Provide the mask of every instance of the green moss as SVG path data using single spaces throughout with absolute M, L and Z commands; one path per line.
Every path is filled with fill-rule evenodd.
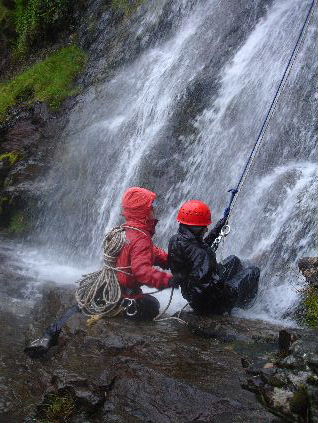
M 316 328 L 318 327 L 318 290 L 314 287 L 310 286 L 306 289 L 305 293 L 304 304 L 305 314 L 304 319 L 305 317 L 305 322 L 309 327 Z
M 66 393 L 67 394 L 61 395 L 53 394 L 48 396 L 46 400 L 43 408 L 41 412 L 41 423 L 69 423 L 70 419 L 74 414 L 76 410 L 76 404 L 73 398 L 70 394 Z
M 8 18 L 9 13 L 8 9 L 4 6 L 2 1 L 0 1 L 0 23 L 1 25 L 5 24 Z
M 11 166 L 12 166 L 18 161 L 23 158 L 21 153 L 16 151 L 12 151 L 12 152 L 5 153 L 1 155 L 0 156 L 0 161 L 7 160 L 9 161 L 10 165 Z
M 290 401 L 290 408 L 291 412 L 295 413 L 302 416 L 307 416 L 307 413 L 309 405 L 308 396 L 307 391 L 305 387 L 301 387 L 297 392 L 296 391 Z
M 24 215 L 22 212 L 18 212 L 12 216 L 10 220 L 9 227 L 9 232 L 15 234 L 20 234 L 26 231 L 27 227 L 26 220 Z
M 77 91 L 73 88 L 72 83 L 77 74 L 82 70 L 86 60 L 86 55 L 82 50 L 75 46 L 69 46 L 59 50 L 44 60 L 35 64 L 28 69 L 11 80 L 5 83 L 0 84 L 0 121 L 4 119 L 9 107 L 13 106 L 20 101 L 26 101 L 30 104 L 38 100 L 47 102 L 51 107 L 56 109 L 66 97 L 73 95 Z
M 9 41 L 13 36 L 14 38 L 14 29 L 15 29 L 13 16 L 13 12 L 5 5 L 4 4 L 2 0 L 0 0 L 0 36 L 1 50 L 3 47 L 3 51 L 5 51 L 5 47 L 8 45 Z
M 0 216 L 1 216 L 7 204 L 9 204 L 10 198 L 6 196 L 2 196 L 1 198 L 0 196 Z
M 15 25 L 17 34 L 16 47 L 16 53 L 24 55 L 30 46 L 36 39 L 40 39 L 50 32 L 54 31 L 58 28 L 64 26 L 71 15 L 70 10 L 72 1 L 68 0 L 15 0 L 15 8 L 14 12 L 15 18 Z
M 112 6 L 113 8 L 122 10 L 125 14 L 127 16 L 131 15 L 144 1 L 145 0 L 112 0 Z

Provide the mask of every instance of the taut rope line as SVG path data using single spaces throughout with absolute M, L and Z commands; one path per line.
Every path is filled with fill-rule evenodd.
M 313 0 L 307 13 L 305 20 L 293 49 L 291 55 L 279 84 L 264 120 L 254 145 L 242 173 L 236 188 L 227 191 L 231 193 L 231 198 L 228 207 L 230 210 L 228 217 L 229 218 L 232 211 L 238 198 L 236 195 L 240 192 L 249 173 L 253 162 L 263 140 L 269 125 L 271 119 L 276 110 L 279 98 L 285 87 L 289 76 L 300 50 L 300 48 L 305 39 L 314 5 L 316 0 Z

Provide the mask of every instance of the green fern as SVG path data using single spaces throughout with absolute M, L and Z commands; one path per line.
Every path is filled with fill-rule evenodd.
M 17 35 L 16 52 L 18 55 L 22 55 L 26 53 L 30 45 L 39 37 L 43 36 L 59 24 L 61 25 L 67 18 L 69 9 L 71 4 L 70 0 L 16 0 L 15 15 L 15 23 Z

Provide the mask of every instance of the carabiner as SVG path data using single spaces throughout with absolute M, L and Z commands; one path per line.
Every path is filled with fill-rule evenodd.
M 230 232 L 231 228 L 230 229 L 230 225 L 226 224 L 228 225 L 224 225 L 221 230 L 221 232 L 220 232 L 222 237 L 226 237 Z
M 128 317 L 132 317 L 136 315 L 138 311 L 135 299 L 127 298 L 123 298 L 122 302 L 121 304 Z M 128 304 L 126 305 L 124 304 L 127 300 Z M 132 308 L 134 309 L 131 311 L 128 310 Z

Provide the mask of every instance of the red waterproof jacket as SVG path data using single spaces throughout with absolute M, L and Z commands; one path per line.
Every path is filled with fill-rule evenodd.
M 157 269 L 153 266 L 157 265 L 164 269 L 168 268 L 168 256 L 166 252 L 153 244 L 152 240 L 155 230 L 156 220 L 151 217 L 152 204 L 156 196 L 156 194 L 142 188 L 134 187 L 128 190 L 123 199 L 123 213 L 126 219 L 126 231 L 127 243 L 121 251 L 117 260 L 116 267 L 123 270 L 125 273 L 118 271 L 117 275 L 124 296 L 132 298 L 142 294 L 141 285 L 145 285 L 159 289 L 168 288 L 170 279 L 173 278 L 171 274 Z M 132 229 L 127 227 L 137 228 Z

